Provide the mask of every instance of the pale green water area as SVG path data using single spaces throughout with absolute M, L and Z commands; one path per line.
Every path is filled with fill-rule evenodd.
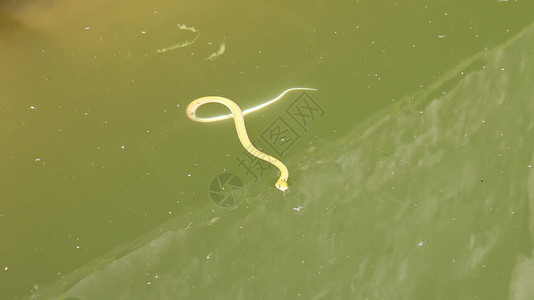
M 162 1 L 57 1 L 3 1 L 0 5 L 0 299 L 534 299 L 533 219 L 534 189 L 534 1 Z M 244 117 L 250 137 L 257 147 L 281 160 L 289 167 L 290 194 L 274 189 L 279 170 L 246 154 L 237 137 L 232 120 L 201 124 L 186 118 L 185 108 L 195 98 L 212 95 L 228 97 L 245 109 L 261 104 L 291 87 L 311 87 L 319 91 L 293 91 L 276 103 Z M 198 109 L 205 117 L 229 112 L 223 105 L 209 104 Z

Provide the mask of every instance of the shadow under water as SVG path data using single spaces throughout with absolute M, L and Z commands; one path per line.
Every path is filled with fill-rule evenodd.
M 376 299 L 437 299 L 498 298 L 525 299 L 534 297 L 534 289 L 529 279 L 534 276 L 532 253 L 533 222 L 530 207 L 534 198 L 534 141 L 534 87 L 532 83 L 534 71 L 534 26 L 530 26 L 494 50 L 486 50 L 463 62 L 422 92 L 406 97 L 331 145 L 294 160 L 292 178 L 296 181 L 292 193 L 280 199 L 278 192 L 269 190 L 248 198 L 234 209 L 186 213 L 161 226 L 156 232 L 83 267 L 55 283 L 34 290 L 31 299 L 56 297 L 73 299 L 144 299 L 217 298 L 234 299 L 303 297 L 307 299 L 333 298 Z M 292 209 L 297 205 L 303 208 L 299 211 Z

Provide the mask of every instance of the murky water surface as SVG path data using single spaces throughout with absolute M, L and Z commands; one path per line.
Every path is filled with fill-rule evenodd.
M 292 1 L 257 2 L 165 1 L 132 4 L 124 1 L 39 1 L 0 4 L 0 299 L 532 299 L 534 266 L 532 257 L 534 180 L 534 56 L 534 3 L 526 1 L 477 1 L 437 4 L 432 1 Z M 185 115 L 185 106 L 198 97 L 216 95 L 231 98 L 244 109 L 261 104 L 291 87 L 311 87 L 319 91 L 294 91 L 273 105 L 245 117 L 251 140 L 259 148 L 283 161 L 289 167 L 291 192 L 286 195 L 274 188 L 279 170 L 248 155 L 238 141 L 232 120 L 206 124 L 192 122 Z M 228 113 L 223 106 L 209 105 L 198 110 L 207 116 Z

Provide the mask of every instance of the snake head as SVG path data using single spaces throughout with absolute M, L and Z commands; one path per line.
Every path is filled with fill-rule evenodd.
M 278 189 L 285 193 L 285 192 L 289 192 L 289 187 L 287 181 L 280 179 L 276 182 L 275 187 Z

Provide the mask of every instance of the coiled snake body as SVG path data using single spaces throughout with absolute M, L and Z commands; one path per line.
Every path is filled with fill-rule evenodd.
M 262 108 L 273 103 L 281 98 L 288 92 L 296 90 L 315 90 L 317 89 L 305 88 L 290 88 L 283 92 L 277 97 L 253 108 L 242 111 L 236 103 L 229 99 L 218 96 L 210 96 L 199 98 L 191 102 L 186 109 L 187 116 L 192 120 L 198 122 L 213 122 L 233 117 L 234 119 L 237 134 L 242 145 L 250 154 L 275 166 L 280 170 L 280 176 L 275 185 L 276 188 L 286 193 L 289 189 L 287 181 L 289 177 L 289 172 L 287 167 L 279 160 L 270 155 L 262 152 L 255 147 L 251 142 L 246 131 L 244 120 L 244 115 Z M 205 118 L 197 116 L 196 111 L 200 106 L 209 103 L 219 103 L 229 108 L 232 114 L 217 117 Z

